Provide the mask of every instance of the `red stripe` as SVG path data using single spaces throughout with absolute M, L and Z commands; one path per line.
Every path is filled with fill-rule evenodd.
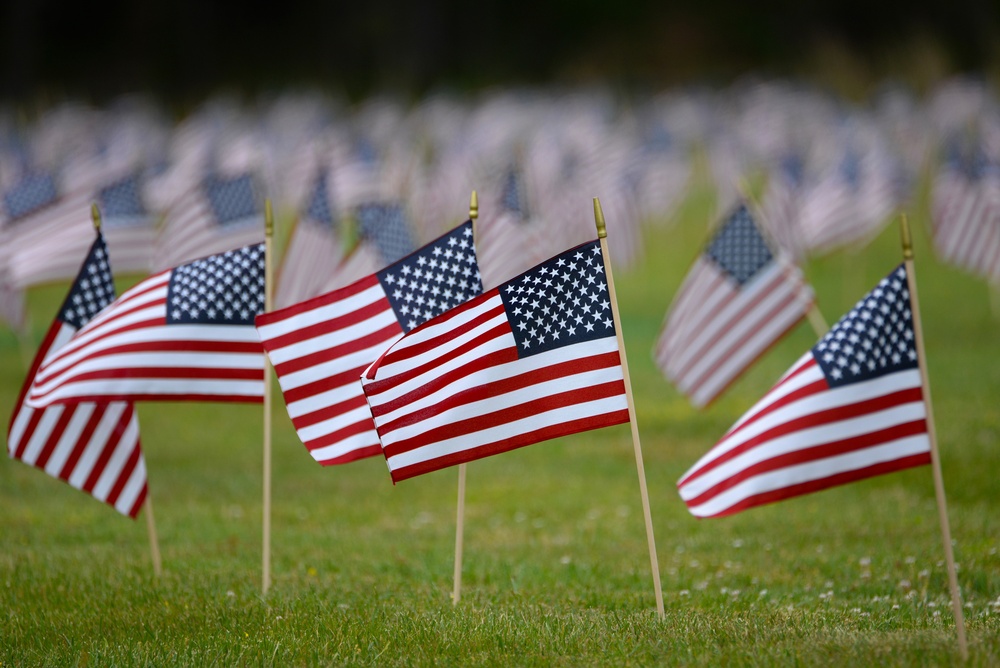
M 110 459 L 120 444 L 122 435 L 121 432 L 116 432 L 108 438 L 103 447 L 100 454 L 96 460 L 90 474 L 82 487 L 83 490 L 91 494 L 99 479 L 104 472 Z
M 707 464 L 684 479 L 684 483 L 694 480 L 745 452 L 779 437 L 814 427 L 818 427 L 834 422 L 862 416 L 901 405 L 922 401 L 922 391 L 920 387 L 900 390 L 852 404 L 813 412 L 777 425 L 740 444 Z
M 829 477 L 802 483 L 748 497 L 740 502 L 716 514 L 703 517 L 721 517 L 737 513 L 748 508 L 772 503 L 788 498 L 799 496 L 856 481 L 918 466 L 930 464 L 931 458 L 928 452 L 876 464 L 857 470 L 838 473 Z
M 148 485 L 145 481 L 134 503 L 127 513 L 130 518 L 135 519 L 137 516 L 148 494 Z
M 12 455 L 14 459 L 22 460 L 26 448 L 42 417 L 44 409 L 36 409 L 29 407 L 23 407 L 27 410 L 31 411 L 30 417 L 27 425 L 22 434 L 21 440 L 17 445 L 16 450 Z
M 382 329 L 343 342 L 338 345 L 321 348 L 313 352 L 290 359 L 274 366 L 276 373 L 280 377 L 299 371 L 337 360 L 352 354 L 384 343 L 388 346 L 388 342 L 404 332 L 395 320 Z M 269 345 L 264 345 L 269 350 L 276 350 Z M 368 363 L 361 365 L 362 372 Z
M 58 400 L 53 403 L 60 404 L 67 403 L 86 402 L 105 403 L 111 401 L 133 402 L 148 401 L 188 401 L 250 403 L 262 403 L 262 395 L 218 394 L 213 394 L 186 392 L 182 394 L 141 393 L 88 395 L 75 395 L 71 398 Z
M 926 420 L 918 420 L 891 426 L 880 430 L 848 438 L 799 449 L 764 460 L 742 469 L 696 496 L 684 502 L 691 507 L 701 505 L 718 495 L 736 486 L 744 481 L 765 473 L 797 465 L 829 458 L 846 453 L 867 449 L 899 439 L 927 433 Z
M 394 483 L 426 473 L 444 468 L 512 450 L 539 442 L 590 430 L 630 422 L 627 408 L 615 412 L 562 423 L 534 431 L 522 433 L 471 449 L 397 468 L 391 470 L 391 476 Z
M 312 439 L 304 443 L 308 450 L 312 451 L 332 445 L 349 438 L 367 432 L 372 432 L 373 445 L 379 446 L 378 438 L 375 434 L 374 429 L 374 425 L 371 420 L 366 418 Z
M 389 444 L 385 444 L 386 436 L 392 430 L 384 426 L 379 431 L 383 444 L 383 450 L 388 457 L 446 440 L 459 437 L 485 429 L 504 425 L 514 421 L 587 402 L 625 395 L 624 381 L 618 380 L 552 394 L 527 402 L 497 410 L 479 414 L 474 417 L 454 421 L 433 429 L 424 430 L 417 436 Z M 454 407 L 490 398 L 496 394 L 491 383 L 483 388 L 477 388 L 462 392 L 454 396 L 454 401 L 412 412 L 405 420 L 405 424 L 417 424 L 427 418 Z
M 60 386 L 64 387 L 93 380 L 136 379 L 188 379 L 195 383 L 199 380 L 238 381 L 246 380 L 263 382 L 264 377 L 263 369 L 174 367 L 126 367 L 82 373 L 62 380 Z M 86 400 L 80 395 L 75 395 L 56 399 L 52 403 L 75 403 Z M 107 403 L 110 399 L 110 395 L 97 395 L 96 403 Z M 37 398 L 43 398 L 47 395 L 41 394 Z M 125 397 L 136 396 L 129 394 Z
M 136 443 L 119 473 L 115 482 L 105 500 L 110 505 L 115 506 L 121 493 L 135 469 L 141 456 L 140 449 Z
M 376 301 L 336 317 L 307 324 L 303 323 L 294 330 L 265 340 L 265 348 L 270 351 L 274 351 L 324 335 L 336 333 L 387 312 L 391 312 L 391 304 L 383 297 Z M 397 322 L 393 323 L 397 331 L 402 331 Z
M 361 292 L 379 283 L 377 276 L 373 274 L 365 277 L 349 285 L 285 308 L 256 315 L 255 322 L 258 327 L 265 326 L 284 321 L 322 307 L 341 301 Z
M 358 383 L 358 396 L 363 396 L 360 384 L 360 377 L 366 366 L 362 365 L 353 369 L 349 369 L 328 377 L 323 377 L 299 387 L 283 390 L 286 406 L 303 399 L 307 399 L 329 390 L 343 387 L 354 382 Z

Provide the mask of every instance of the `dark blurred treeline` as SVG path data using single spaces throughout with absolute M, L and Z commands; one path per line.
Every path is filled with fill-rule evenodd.
M 251 93 L 302 86 L 334 90 L 355 98 L 386 89 L 416 95 L 441 87 L 469 90 L 496 84 L 584 83 L 599 80 L 637 88 L 726 80 L 753 70 L 775 75 L 824 75 L 826 70 L 848 70 L 847 80 L 899 76 L 914 78 L 996 69 L 1000 62 L 1000 3 L 995 0 L 957 0 L 902 3 L 843 0 L 838 2 L 714 0 L 538 0 L 534 2 L 503 0 L 335 0 L 327 2 L 180 0 L 110 0 L 87 2 L 64 0 L 6 0 L 0 15 L 0 101 L 17 104 L 43 97 L 82 97 L 96 102 L 128 92 L 149 93 L 175 105 L 191 104 L 221 88 Z

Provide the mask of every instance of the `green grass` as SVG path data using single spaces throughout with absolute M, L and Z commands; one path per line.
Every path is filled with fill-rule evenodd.
M 676 494 L 675 482 L 817 337 L 805 323 L 794 330 L 710 408 L 698 413 L 655 371 L 649 354 L 668 304 L 702 244 L 712 203 L 708 190 L 697 188 L 671 224 L 648 230 L 645 263 L 616 277 L 641 435 L 666 611 L 665 621 L 657 618 L 630 431 L 625 425 L 534 446 L 469 464 L 462 601 L 451 605 L 457 471 L 451 468 L 393 486 L 379 458 L 327 469 L 316 466 L 294 435 L 279 396 L 274 409 L 272 589 L 261 596 L 261 414 L 258 406 L 140 404 L 142 434 L 164 565 L 162 578 L 152 576 L 145 522 L 133 522 L 31 467 L 12 461 L 0 465 L 0 665 L 19 665 L 812 665 L 960 665 L 930 469 L 925 466 L 714 520 L 693 520 Z M 944 476 L 973 666 L 1000 664 L 1000 525 L 996 501 L 1000 494 L 1000 318 L 991 314 L 988 286 L 934 260 L 924 233 L 925 205 L 910 213 L 916 231 L 917 273 Z M 812 261 L 805 269 L 831 324 L 899 261 L 898 231 L 891 225 L 870 246 Z M 24 340 L 0 331 L 0 406 L 10 412 L 29 358 L 66 287 L 40 286 L 29 294 L 33 328 Z

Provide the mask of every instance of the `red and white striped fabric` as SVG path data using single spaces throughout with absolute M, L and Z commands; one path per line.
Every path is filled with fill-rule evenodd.
M 932 209 L 934 221 L 933 242 L 938 253 L 943 260 L 972 273 L 995 281 L 1000 279 L 1000 194 L 1000 168 L 979 178 L 971 179 L 952 168 L 944 168 L 936 180 L 932 194 Z
M 259 402 L 263 397 L 264 355 L 252 321 L 264 308 L 264 252 L 263 243 L 207 257 L 154 275 L 134 286 L 80 329 L 71 340 L 41 364 L 27 398 L 29 405 L 40 407 L 56 403 L 103 400 L 173 400 Z
M 716 233 L 685 279 L 667 315 L 654 352 L 655 361 L 660 369 L 695 406 L 702 407 L 714 400 L 772 345 L 802 319 L 813 302 L 813 294 L 799 270 L 782 254 L 773 256 L 746 208 L 742 204 Z
M 553 438 L 629 421 L 620 353 L 608 294 L 600 245 L 594 241 L 561 254 L 406 334 L 368 368 L 361 380 L 394 483 L 404 479 Z
M 482 292 L 472 235 L 471 222 L 467 222 L 395 263 L 352 284 L 298 304 L 258 316 L 256 322 L 260 338 L 275 369 L 290 417 L 299 437 L 315 460 L 323 465 L 342 464 L 380 453 L 379 442 L 359 381 L 361 373 L 404 332 Z
M 25 404 L 24 398 L 42 361 L 67 343 L 80 326 L 114 299 L 114 288 L 103 237 L 98 235 L 63 305 L 46 335 L 29 372 L 12 416 L 8 432 L 7 447 L 9 456 L 34 466 L 112 506 L 119 512 L 133 518 L 138 514 L 147 494 L 146 469 L 140 446 L 138 422 L 131 402 L 93 403 L 89 402 L 35 409 Z
M 724 516 L 756 506 L 889 472 L 930 463 L 930 450 L 922 383 L 915 346 L 911 307 L 905 267 L 901 265 L 868 294 L 783 376 L 775 386 L 731 428 L 726 435 L 678 481 L 679 493 L 693 515 L 700 517 Z

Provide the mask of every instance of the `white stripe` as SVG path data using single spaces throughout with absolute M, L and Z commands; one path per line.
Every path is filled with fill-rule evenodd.
M 136 502 L 137 498 L 147 483 L 147 478 L 145 465 L 143 456 L 140 452 L 137 462 L 128 480 L 124 485 L 118 498 L 115 504 L 115 508 L 122 514 L 128 514 Z
M 138 429 L 137 420 L 133 419 L 129 421 L 117 446 L 103 468 L 93 489 L 94 496 L 101 499 L 106 500 L 121 474 L 122 470 L 133 450 L 138 436 Z M 113 429 L 117 424 L 119 415 L 110 424 Z
M 67 407 L 72 413 L 64 431 L 45 465 L 44 470 L 53 477 L 59 477 L 60 472 L 79 439 L 84 428 L 98 406 L 90 402 L 72 405 Z
M 321 462 L 328 461 L 366 447 L 374 446 L 379 444 L 379 439 L 375 429 L 367 431 L 342 439 L 333 444 L 310 451 L 311 455 L 316 461 Z
M 32 434 L 24 451 L 21 460 L 28 464 L 34 465 L 36 462 L 43 448 L 64 410 L 69 410 L 71 407 L 55 406 L 43 412 L 41 418 L 36 424 L 36 428 Z
M 472 449 L 486 444 L 498 442 L 516 435 L 577 420 L 583 418 L 590 418 L 627 409 L 625 395 L 621 394 L 610 398 L 572 405 L 539 414 L 425 446 L 386 458 L 391 471 L 404 467 Z
M 306 443 L 348 426 L 363 422 L 371 423 L 372 418 L 369 406 L 365 404 L 346 412 L 341 413 L 331 418 L 297 430 L 300 439 Z
M 237 397 L 259 397 L 263 395 L 263 381 L 203 379 L 185 379 L 120 378 L 112 382 L 107 380 L 83 381 L 75 382 L 65 390 L 54 394 L 49 398 L 53 401 L 71 400 L 75 397 L 102 396 L 158 395 L 182 396 L 187 395 L 217 395 Z
M 336 319 L 384 299 L 385 295 L 380 283 L 376 284 L 358 293 L 346 298 L 274 321 L 257 327 L 261 340 L 267 341 L 297 332 L 312 325 Z
M 280 348 L 274 348 L 267 353 L 276 367 L 286 362 L 299 359 L 320 351 L 326 351 L 356 341 L 361 338 L 379 331 L 397 322 L 391 309 L 387 309 L 366 320 L 345 328 L 321 334 L 311 338 L 298 341 Z M 394 340 L 403 333 L 399 331 L 386 340 Z M 358 351 L 344 356 L 346 357 L 356 356 L 366 351 Z M 384 350 L 386 346 L 374 354 L 376 356 Z M 368 361 L 375 358 L 369 356 Z M 372 344 L 376 347 L 381 344 Z M 309 326 L 303 323 L 303 327 Z M 288 376 L 294 374 L 284 374 Z

